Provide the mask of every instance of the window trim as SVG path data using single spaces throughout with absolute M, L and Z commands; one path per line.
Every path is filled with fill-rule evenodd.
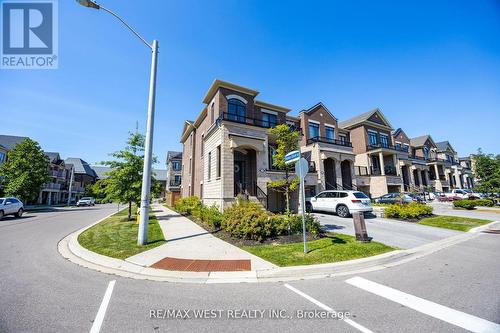
M 238 95 L 235 94 L 231 94 L 226 96 L 226 100 L 229 102 L 230 99 L 236 99 L 244 103 L 245 105 L 248 104 L 247 100 L 244 98 Z
M 208 166 L 207 175 L 208 173 L 207 180 L 210 181 L 211 179 L 211 152 L 208 152 Z

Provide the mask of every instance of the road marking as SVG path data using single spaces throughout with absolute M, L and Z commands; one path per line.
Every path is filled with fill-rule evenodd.
M 323 309 L 331 313 L 336 314 L 337 312 L 331 308 L 310 296 L 288 284 L 284 284 L 285 287 L 289 289 L 313 303 Z M 364 333 L 374 333 L 374 332 L 359 324 L 350 319 L 345 318 L 347 319 L 343 319 L 343 321 Z
M 90 333 L 99 333 L 101 326 L 103 322 L 108 305 L 113 291 L 116 280 L 113 280 L 109 282 L 109 283 L 105 293 L 103 299 L 96 316 L 90 331 Z
M 478 317 L 432 302 L 397 290 L 371 281 L 360 277 L 355 277 L 350 279 L 346 280 L 347 283 L 410 308 L 425 314 L 473 332 L 482 333 L 500 333 L 500 325 Z

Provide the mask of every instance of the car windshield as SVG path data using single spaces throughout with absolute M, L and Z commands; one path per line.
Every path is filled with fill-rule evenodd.
M 88 197 L 82 197 L 81 200 L 89 200 L 92 198 Z
M 472 191 L 470 190 L 464 189 L 463 192 L 468 193 L 472 193 Z
M 0 198 L 0 205 L 3 204 L 4 204 L 5 198 Z
M 354 192 L 353 194 L 356 198 L 360 199 L 364 199 L 368 198 L 364 193 L 360 192 Z

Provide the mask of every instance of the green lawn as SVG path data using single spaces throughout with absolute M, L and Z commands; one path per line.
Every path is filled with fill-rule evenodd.
M 476 227 L 492 222 L 491 220 L 479 219 L 463 217 L 449 216 L 436 216 L 434 217 L 424 218 L 417 223 L 421 224 L 436 227 L 444 228 L 461 231 L 467 231 L 472 228 Z
M 279 266 L 285 266 L 304 265 L 328 263 L 336 262 L 372 256 L 397 249 L 377 242 L 363 243 L 357 242 L 353 236 L 329 233 L 327 237 L 322 238 L 308 242 L 308 247 L 309 253 L 303 254 L 303 243 L 296 243 L 277 245 L 268 245 L 246 246 L 242 248 L 247 251 Z
M 78 240 L 80 245 L 91 251 L 107 256 L 116 258 L 123 259 L 166 243 L 160 227 L 156 218 L 153 214 L 150 214 L 148 228 L 148 244 L 144 246 L 137 246 L 138 225 L 135 219 L 127 222 L 127 208 L 117 213 L 94 226 L 79 235 Z M 132 211 L 136 211 L 135 206 Z

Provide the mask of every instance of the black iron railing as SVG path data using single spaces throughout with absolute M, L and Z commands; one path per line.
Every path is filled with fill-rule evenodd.
M 419 156 L 413 155 L 415 156 L 409 156 L 409 159 L 411 159 L 424 161 L 428 160 L 424 157 Z
M 408 149 L 404 147 L 400 146 L 396 146 L 388 144 L 380 143 L 376 143 L 378 144 L 370 144 L 366 146 L 367 151 L 382 148 L 384 148 L 402 152 L 404 152 L 408 153 Z
M 386 176 L 397 176 L 396 168 L 392 166 L 385 166 L 384 168 L 384 172 Z M 373 175 L 382 175 L 381 170 L 380 168 L 375 168 L 372 166 L 370 170 L 372 176 Z
M 315 137 L 309 138 L 306 143 L 309 144 L 318 142 L 331 144 L 343 146 L 348 147 L 352 147 L 352 143 L 350 141 L 335 139 L 328 138 L 326 137 L 317 136 Z
M 272 128 L 282 123 L 276 121 L 272 121 L 264 120 L 256 118 L 252 118 L 240 115 L 227 113 L 222 113 L 217 120 L 218 123 L 223 120 L 238 123 L 255 126 L 265 128 Z M 294 125 L 289 124 L 285 123 L 291 130 L 298 131 L 300 132 L 300 128 Z
M 181 185 L 181 181 L 175 181 L 173 180 L 169 182 L 169 186 L 179 186 Z

